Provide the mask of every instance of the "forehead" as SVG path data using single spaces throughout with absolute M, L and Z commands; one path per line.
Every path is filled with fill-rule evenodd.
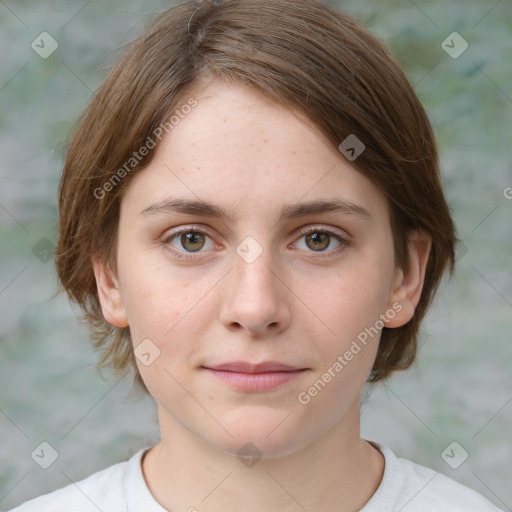
M 264 215 L 270 209 L 281 216 L 283 203 L 292 204 L 301 201 L 312 201 L 322 199 L 338 199 L 357 204 L 378 214 L 387 211 L 386 199 L 370 180 L 354 169 L 314 126 L 285 107 L 273 103 L 246 88 L 214 84 L 193 95 L 198 104 L 181 117 L 169 133 L 163 137 L 149 166 L 134 176 L 122 202 L 140 211 L 157 202 L 163 202 L 170 197 L 182 197 L 192 200 L 206 200 L 211 203 L 224 206 L 234 212 L 250 211 L 254 214 Z

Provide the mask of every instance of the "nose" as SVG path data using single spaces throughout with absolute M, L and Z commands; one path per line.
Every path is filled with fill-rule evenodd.
M 225 283 L 224 300 L 221 309 L 221 321 L 228 330 L 244 330 L 251 335 L 258 337 L 275 336 L 287 328 L 291 318 L 290 303 L 293 295 L 287 286 L 283 268 L 274 262 L 269 250 L 265 249 L 253 261 L 245 259 L 238 254 L 234 254 L 233 263 L 234 267 Z

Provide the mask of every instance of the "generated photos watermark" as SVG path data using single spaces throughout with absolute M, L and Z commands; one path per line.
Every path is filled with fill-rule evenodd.
M 133 152 L 132 156 L 100 187 L 95 188 L 93 194 L 95 198 L 101 200 L 106 196 L 106 193 L 112 191 L 121 181 L 126 175 L 133 171 L 140 161 L 149 154 L 149 151 L 155 148 L 157 144 L 156 139 L 161 142 L 163 135 L 169 133 L 179 124 L 180 120 L 184 119 L 198 103 L 196 99 L 192 97 L 184 104 L 180 108 L 176 109 L 174 114 L 165 123 L 161 123 L 158 127 L 153 130 L 152 135 L 148 137 L 143 145 L 137 151 Z
M 357 335 L 357 339 L 353 340 L 351 346 L 343 354 L 338 356 L 331 366 L 306 390 L 299 393 L 297 397 L 301 404 L 306 405 L 325 388 L 328 383 L 337 376 L 362 349 L 361 345 L 366 346 L 369 340 L 378 335 L 384 327 L 384 322 L 393 319 L 397 313 L 403 309 L 402 304 L 395 302 L 385 313 L 380 315 L 373 326 L 366 328 Z

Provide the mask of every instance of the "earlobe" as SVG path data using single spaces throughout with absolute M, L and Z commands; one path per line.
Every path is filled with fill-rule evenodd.
M 92 261 L 100 302 L 105 320 L 112 325 L 118 327 L 124 327 L 128 326 L 128 321 L 125 308 L 123 302 L 118 279 L 110 269 L 106 267 L 99 257 L 93 255 Z
M 431 237 L 425 233 L 419 231 L 410 236 L 410 265 L 408 271 L 398 270 L 395 276 L 394 287 L 390 299 L 390 304 L 400 304 L 401 308 L 392 319 L 385 320 L 385 326 L 393 328 L 402 326 L 412 319 L 417 305 L 420 299 L 425 277 L 426 268 L 431 248 Z M 394 310 L 399 310 L 395 306 Z

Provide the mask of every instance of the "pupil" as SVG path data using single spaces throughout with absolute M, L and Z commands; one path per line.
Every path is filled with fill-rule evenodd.
M 313 242 L 313 244 L 317 245 L 311 249 L 317 250 L 321 250 L 325 249 L 328 245 L 329 237 L 329 235 L 325 233 L 313 233 L 309 235 L 308 234 L 307 239 Z M 322 245 L 319 248 L 318 244 Z M 323 244 L 322 241 L 322 237 L 323 239 Z
M 202 244 L 198 245 L 197 243 L 199 238 L 201 234 L 199 233 L 190 232 L 183 235 L 182 236 L 182 241 L 183 247 L 184 247 L 190 250 L 195 251 L 200 250 L 204 244 Z M 189 247 L 189 244 L 193 244 L 191 245 Z

